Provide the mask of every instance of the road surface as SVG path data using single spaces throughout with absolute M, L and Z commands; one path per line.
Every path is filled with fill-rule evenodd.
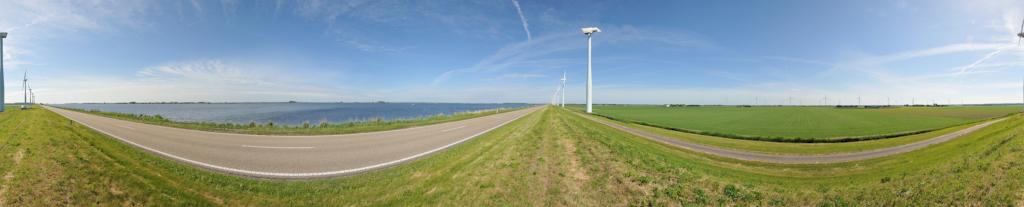
M 989 121 L 964 129 L 925 140 L 898 146 L 867 151 L 846 153 L 811 155 L 788 155 L 770 154 L 727 149 L 694 143 L 637 129 L 632 128 L 621 125 L 608 120 L 589 115 L 575 113 L 581 116 L 591 120 L 638 136 L 676 146 L 693 151 L 724 157 L 741 160 L 771 163 L 790 164 L 818 164 L 848 162 L 883 157 L 911 151 L 919 149 L 935 144 L 942 143 L 983 128 L 992 124 L 1005 120 L 1004 118 Z
M 450 147 L 490 131 L 535 111 L 537 107 L 470 119 L 444 123 L 396 130 L 353 134 L 312 136 L 275 136 L 217 133 L 152 125 L 110 118 L 51 107 L 44 107 L 79 123 L 127 143 L 165 157 L 196 166 L 222 172 L 252 177 L 297 179 L 339 176 L 367 171 L 390 166 L 418 158 Z

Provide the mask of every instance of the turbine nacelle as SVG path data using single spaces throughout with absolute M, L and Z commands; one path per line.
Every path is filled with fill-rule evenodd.
M 1017 33 L 1018 39 L 1018 47 L 1020 47 L 1021 43 L 1021 39 L 1024 39 L 1024 20 L 1022 20 L 1022 22 L 1021 29 L 1019 33 Z
M 6 38 L 8 33 L 6 32 L 0 32 L 0 38 Z
M 581 31 L 586 35 L 592 35 L 594 33 L 601 32 L 601 30 L 599 28 L 595 27 L 585 27 L 587 28 L 582 28 Z

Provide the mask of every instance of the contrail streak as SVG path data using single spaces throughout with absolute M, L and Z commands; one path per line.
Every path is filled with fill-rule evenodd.
M 532 40 L 532 36 L 529 30 L 528 26 L 528 22 L 526 18 L 523 13 L 519 3 L 517 0 L 512 0 L 513 3 L 516 8 L 516 9 L 521 20 L 522 24 L 527 36 L 528 40 Z
M 960 71 L 957 74 L 958 76 L 967 72 L 968 72 L 978 65 L 996 56 L 1002 52 L 1007 48 L 1005 47 L 997 49 L 997 50 L 987 54 L 985 56 L 969 65 L 961 67 Z

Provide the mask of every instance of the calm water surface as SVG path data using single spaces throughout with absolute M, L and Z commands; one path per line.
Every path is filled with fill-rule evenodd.
M 254 121 L 260 123 L 271 121 L 278 124 L 298 125 L 305 121 L 317 124 L 321 119 L 334 123 L 379 119 L 389 120 L 414 118 L 442 114 L 503 108 L 512 108 L 528 106 L 527 104 L 474 104 L 452 103 L 215 103 L 213 104 L 61 104 L 56 106 L 89 110 L 138 114 L 159 115 L 174 121 L 192 121 L 245 124 Z

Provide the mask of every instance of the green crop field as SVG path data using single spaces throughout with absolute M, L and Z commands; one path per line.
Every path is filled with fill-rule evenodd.
M 879 109 L 841 109 L 829 107 L 733 107 L 725 106 L 691 107 L 637 106 L 599 106 L 594 109 L 596 114 L 624 121 L 707 135 L 745 139 L 792 142 L 837 142 L 869 140 L 915 134 L 1007 115 L 1021 110 L 1021 106 L 977 106 L 955 107 L 902 107 Z
M 912 152 L 878 159 L 827 165 L 780 165 L 744 162 L 699 154 L 640 138 L 590 121 L 568 111 L 549 107 L 446 151 L 395 167 L 347 177 L 305 181 L 284 181 L 243 178 L 202 170 L 152 155 L 79 125 L 43 109 L 15 110 L 0 113 L 0 182 L 0 206 L 99 206 L 117 205 L 136 206 L 305 206 L 316 205 L 359 206 L 394 206 L 417 205 L 444 206 L 692 206 L 715 205 L 762 206 L 926 206 L 930 205 L 981 206 L 1024 205 L 1024 159 L 1024 117 L 1016 116 L 967 136 Z

